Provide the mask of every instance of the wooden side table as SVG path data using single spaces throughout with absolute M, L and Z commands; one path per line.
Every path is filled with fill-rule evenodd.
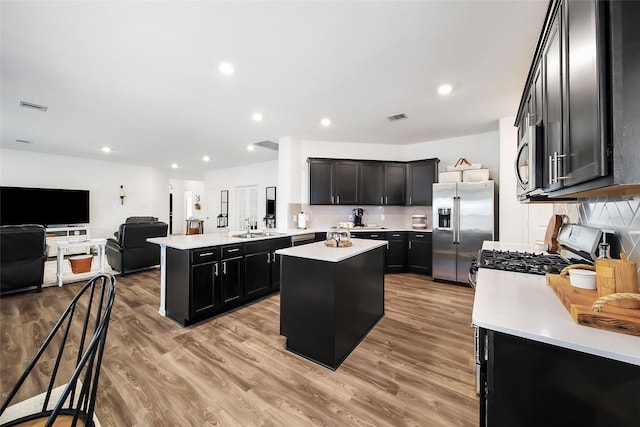
M 102 238 L 103 239 L 90 239 L 83 241 L 74 241 L 58 242 L 57 245 L 58 249 L 57 254 L 57 276 L 58 286 L 62 286 L 63 271 L 64 251 L 66 248 L 89 247 L 98 247 L 99 263 L 99 272 L 104 273 L 104 263 L 105 255 L 106 239 Z

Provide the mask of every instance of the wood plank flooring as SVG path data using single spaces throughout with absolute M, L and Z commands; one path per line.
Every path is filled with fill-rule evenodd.
M 273 295 L 253 304 L 202 323 L 185 328 L 158 314 L 159 298 L 159 270 L 117 277 L 118 288 L 104 356 L 96 413 L 103 427 L 112 426 L 478 426 L 478 399 L 475 393 L 473 330 L 470 326 L 473 297 L 473 289 L 432 282 L 428 276 L 405 274 L 385 276 L 385 316 L 336 371 L 329 370 L 285 350 L 285 338 L 279 335 L 279 295 Z M 0 397 L 4 398 L 22 370 L 81 284 L 71 284 L 0 299 Z M 47 368 L 37 374 L 46 376 Z

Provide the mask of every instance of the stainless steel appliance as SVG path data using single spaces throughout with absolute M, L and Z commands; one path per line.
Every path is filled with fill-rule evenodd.
M 433 258 L 432 275 L 435 280 L 440 280 L 463 283 L 467 282 L 472 260 L 476 258 L 485 240 L 494 240 L 495 224 L 495 194 L 493 181 L 481 182 L 441 183 L 433 184 Z
M 541 124 L 535 125 L 535 114 L 527 114 L 526 119 L 526 130 L 520 141 L 519 145 L 516 152 L 515 163 L 515 170 L 517 185 L 517 198 L 522 201 L 526 199 L 543 193 L 543 171 L 544 163 L 542 141 L 543 143 L 543 128 Z

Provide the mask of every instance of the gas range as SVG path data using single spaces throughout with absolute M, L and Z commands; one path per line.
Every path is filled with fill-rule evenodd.
M 478 268 L 485 268 L 531 274 L 544 275 L 548 273 L 553 274 L 559 274 L 563 268 L 571 264 L 577 263 L 582 261 L 568 259 L 556 254 L 539 253 L 515 251 L 487 250 L 481 250 L 476 266 Z

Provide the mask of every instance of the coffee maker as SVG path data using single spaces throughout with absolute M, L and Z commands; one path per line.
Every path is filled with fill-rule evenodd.
M 360 227 L 364 226 L 363 221 L 363 219 L 364 209 L 360 208 L 357 208 L 353 209 L 353 216 L 354 220 L 353 221 L 354 227 Z

